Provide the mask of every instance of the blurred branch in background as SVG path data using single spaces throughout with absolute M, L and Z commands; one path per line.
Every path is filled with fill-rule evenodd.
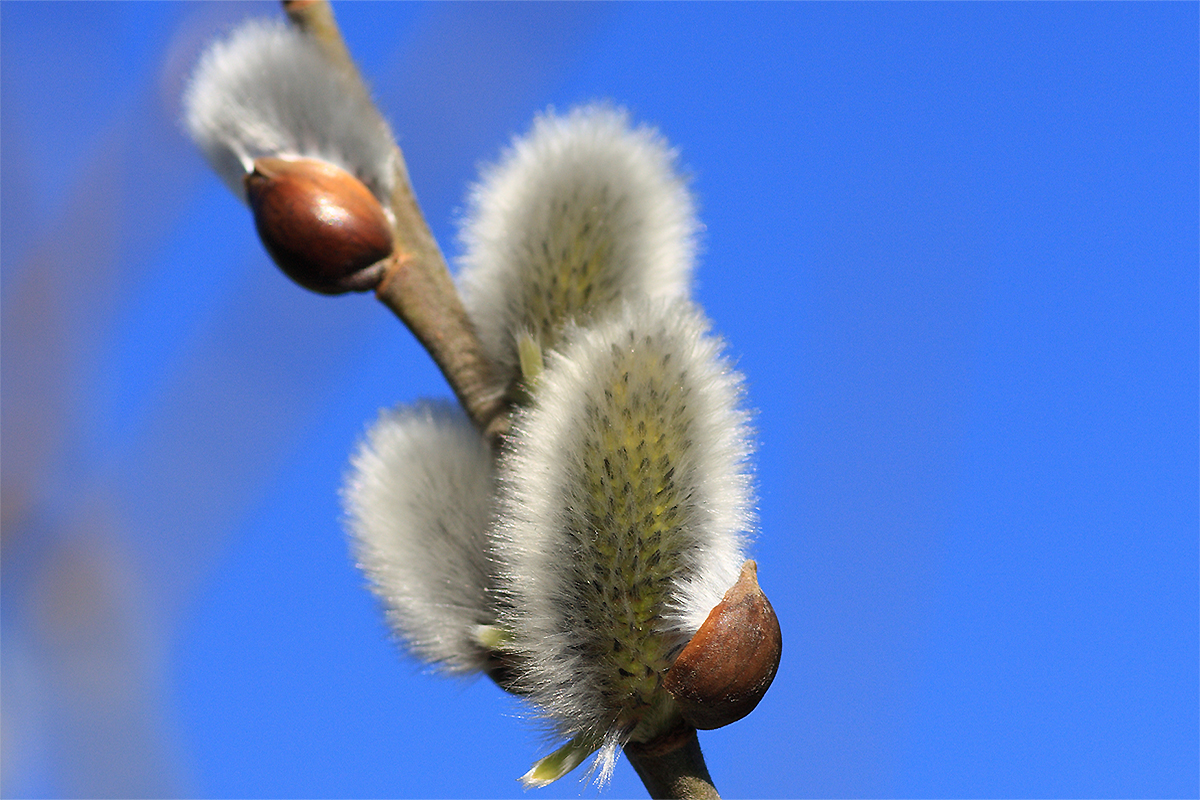
M 192 792 L 166 699 L 169 632 L 232 521 L 211 518 L 184 522 L 204 501 L 170 491 L 169 481 L 211 472 L 211 463 L 181 458 L 170 464 L 138 462 L 135 447 L 149 419 L 178 412 L 168 404 L 130 409 L 118 383 L 124 377 L 154 383 L 158 377 L 128 374 L 117 347 L 147 286 L 160 285 L 155 253 L 175 231 L 202 173 L 177 131 L 176 92 L 200 42 L 229 20 L 232 9 L 209 8 L 185 20 L 178 7 L 157 28 L 143 55 L 148 66 L 137 83 L 109 87 L 108 103 L 96 107 L 86 98 L 32 93 L 21 72 L 5 67 L 5 171 L 2 363 L 3 508 L 4 794 L 53 794 L 95 796 L 170 796 Z M 56 63 L 45 79 L 52 88 L 67 74 L 87 76 L 101 84 L 125 78 L 118 65 L 90 60 L 94 51 L 47 53 Z M 71 114 L 72 104 L 93 109 L 95 137 L 64 142 L 45 132 L 45 112 Z M 94 25 L 93 36 L 115 36 L 127 17 L 123 9 L 96 7 L 69 24 Z M 35 7 L 5 10 L 8 31 L 22 21 L 51 28 L 66 21 Z M 220 441 L 225 433 L 204 424 L 221 418 L 212 414 L 169 426 L 176 436 L 209 427 L 203 434 Z M 173 502 L 175 513 L 152 521 L 139 514 L 156 499 Z M 258 464 L 235 463 L 235 478 L 253 485 Z M 40 171 L 46 141 L 58 148 L 53 170 Z M 18 48 L 5 39 L 6 57 Z M 233 504 L 219 513 L 237 515 Z
M 127 41 L 126 25 L 138 28 L 142 66 L 131 86 L 127 64 L 96 62 L 94 47 L 48 51 L 42 73 L 62 94 L 31 93 L 30 72 L 13 67 L 21 48 L 5 43 L 2 350 L 3 622 L 3 795 L 171 796 L 196 794 L 170 702 L 170 651 L 178 624 L 232 532 L 263 491 L 330 386 L 311 377 L 335 375 L 372 325 L 372 308 L 361 303 L 329 304 L 299 292 L 272 272 L 237 207 L 236 241 L 212 241 L 210 212 L 195 210 L 209 173 L 180 131 L 178 97 L 203 44 L 246 15 L 277 12 L 275 5 L 164 6 L 151 31 L 129 6 L 95 6 L 68 22 L 66 8 L 5 8 L 6 31 L 58 31 L 81 23 L 96 36 Z M 414 148 L 435 154 L 439 164 L 425 184 L 445 218 L 464 181 L 444 175 L 447 162 L 469 166 L 482 144 L 440 132 L 446 104 L 469 104 L 476 119 L 523 118 L 525 107 L 576 53 L 571 42 L 597 18 L 593 10 L 563 15 L 540 54 L 516 47 L 514 36 L 492 37 L 498 26 L 524 30 L 520 15 L 468 14 L 436 14 L 393 64 L 395 79 L 386 81 L 394 107 L 412 108 L 405 132 Z M 494 63 L 529 63 L 522 73 L 494 74 L 497 92 L 458 98 L 451 80 L 434 104 L 412 75 L 447 75 L 506 46 Z M 99 130 L 95 138 L 70 139 L 48 176 L 42 173 L 44 126 L 63 122 L 46 117 L 83 90 L 119 102 L 79 103 L 94 116 L 73 130 Z M 182 237 L 193 252 L 190 264 L 161 262 Z M 95 85 L 60 76 L 89 75 Z

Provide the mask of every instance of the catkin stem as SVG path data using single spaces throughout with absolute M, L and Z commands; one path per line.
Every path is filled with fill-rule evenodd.
M 629 744 L 623 750 L 652 798 L 662 798 L 684 800 L 721 800 L 707 769 L 695 729 L 690 729 L 678 747 L 664 751 L 651 745 Z

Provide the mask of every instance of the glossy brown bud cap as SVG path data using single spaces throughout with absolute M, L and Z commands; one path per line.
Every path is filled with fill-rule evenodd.
M 696 634 L 680 654 L 664 679 L 664 686 L 674 697 L 685 720 L 697 729 L 715 729 L 739 720 L 754 709 L 772 683 L 780 662 L 782 642 L 780 626 L 771 605 L 757 584 L 757 569 L 755 561 L 745 561 L 738 580 L 709 615 Z
M 359 179 L 337 166 L 315 159 L 285 159 L 266 157 L 255 160 L 253 172 L 243 178 L 260 239 L 279 267 L 293 280 L 308 289 L 327 294 L 372 290 L 378 284 L 393 246 L 392 231 L 380 202 Z

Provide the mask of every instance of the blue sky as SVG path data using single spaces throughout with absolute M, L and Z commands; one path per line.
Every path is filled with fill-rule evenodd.
M 415 190 L 447 255 L 457 252 L 454 223 L 472 176 L 541 110 L 608 97 L 663 130 L 690 173 L 705 229 L 697 293 L 747 379 L 758 439 L 759 575 L 784 627 L 784 659 L 772 690 L 748 719 L 700 737 L 717 786 L 729 797 L 1194 797 L 1200 794 L 1200 552 L 1198 530 L 1199 7 L 1196 3 L 918 4 L 341 4 L 335 10 L 405 150 Z M 573 776 L 528 794 L 514 780 L 546 749 L 516 703 L 488 683 L 438 679 L 398 652 L 346 551 L 337 494 L 348 453 L 379 408 L 450 393 L 425 354 L 373 298 L 309 296 L 278 274 L 258 244 L 249 218 L 180 133 L 178 93 L 204 42 L 246 16 L 279 14 L 275 5 L 5 3 L 0 6 L 3 576 L 3 792 L 4 796 L 407 797 L 595 796 Z M 640 782 L 623 762 L 607 794 L 642 797 Z

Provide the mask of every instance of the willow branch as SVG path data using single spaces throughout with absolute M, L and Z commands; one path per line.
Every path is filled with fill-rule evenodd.
M 353 78 L 356 86 L 366 91 L 365 85 L 344 41 L 330 5 L 326 0 L 283 0 L 282 5 L 291 23 L 305 33 L 320 47 L 323 54 L 330 63 L 349 77 Z
M 493 437 L 503 432 L 506 407 L 503 395 L 496 391 L 489 379 L 491 364 L 483 354 L 475 333 L 439 252 L 435 261 L 430 254 L 399 245 L 376 290 L 376 296 L 402 320 L 439 366 L 462 406 L 478 428 Z
M 434 359 L 470 418 L 493 442 L 508 429 L 507 400 L 491 378 L 493 367 L 484 352 L 455 287 L 444 258 L 423 215 L 411 185 L 402 152 L 395 147 L 395 187 L 390 202 L 395 246 L 375 290 L 377 298 L 399 317 Z M 630 744 L 625 747 L 626 754 L 652 797 L 686 800 L 720 800 L 704 762 L 695 729 L 689 726 L 651 743 Z M 333 66 L 349 78 L 356 90 L 370 94 L 346 46 L 327 0 L 283 0 L 284 9 L 292 23 L 314 39 Z M 500 664 L 490 674 L 503 689 L 507 683 L 507 666 Z
M 395 147 L 394 190 L 390 201 L 395 246 L 376 289 L 376 296 L 402 320 L 435 361 L 467 414 L 480 430 L 494 438 L 506 430 L 506 401 L 490 379 L 492 370 L 452 280 L 444 257 L 430 230 L 413 191 L 402 152 Z M 313 38 L 334 67 L 343 73 L 355 88 L 368 96 L 368 90 L 348 51 L 328 0 L 284 0 L 284 9 L 292 23 Z
M 720 800 L 708 771 L 699 744 L 696 730 L 690 727 L 669 740 L 646 744 L 630 744 L 625 746 L 624 751 L 652 798 L 677 798 L 681 800 Z

